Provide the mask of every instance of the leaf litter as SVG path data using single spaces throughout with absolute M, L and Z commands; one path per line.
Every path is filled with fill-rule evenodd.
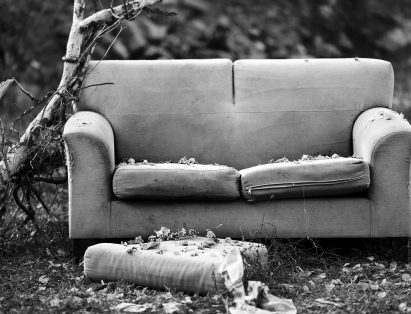
M 390 258 L 373 253 L 363 256 L 356 251 L 351 254 L 336 255 L 326 249 L 315 252 L 299 249 L 299 244 L 275 240 L 270 248 L 270 265 L 268 270 L 247 274 L 247 281 L 254 278 L 266 282 L 270 292 L 281 298 L 292 299 L 299 312 L 329 313 L 336 312 L 356 313 L 365 312 L 390 312 L 411 313 L 411 264 L 390 260 Z M 44 247 L 32 248 L 38 251 L 9 255 L 1 253 L 0 274 L 2 281 L 0 285 L 0 313 L 14 313 L 45 312 L 54 313 L 87 311 L 92 313 L 111 312 L 127 312 L 116 308 L 123 303 L 132 304 L 143 313 L 165 313 L 166 309 L 179 313 L 197 312 L 202 313 L 226 313 L 228 307 L 233 306 L 233 299 L 225 295 L 196 296 L 174 291 L 156 291 L 125 282 L 91 282 L 83 276 L 83 266 L 75 264 L 70 254 L 58 254 L 58 249 L 70 253 L 70 247 L 55 248 L 49 247 L 50 255 Z M 162 230 L 161 236 L 171 236 L 166 230 Z M 173 305 L 164 307 L 168 302 Z

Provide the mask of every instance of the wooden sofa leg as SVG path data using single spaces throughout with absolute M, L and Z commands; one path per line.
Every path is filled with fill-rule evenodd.
M 399 238 L 392 238 L 391 240 L 391 244 L 393 255 L 395 259 L 407 263 L 411 262 L 411 238 L 407 237 L 403 237 Z

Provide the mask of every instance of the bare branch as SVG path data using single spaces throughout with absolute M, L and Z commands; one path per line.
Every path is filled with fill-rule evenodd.
M 13 80 L 24 94 L 29 97 L 32 101 L 37 103 L 39 100 L 33 96 L 30 92 L 23 88 L 21 84 L 14 78 L 13 79 Z
M 103 83 L 93 84 L 87 85 L 77 89 L 75 90 L 83 90 L 91 87 L 95 87 L 109 85 L 114 85 L 114 83 L 112 82 L 105 82 L 107 83 Z
M 79 25 L 82 32 L 86 29 L 92 25 L 109 24 L 113 23 L 119 19 L 127 17 L 132 18 L 141 11 L 144 7 L 153 5 L 157 3 L 161 2 L 161 0 L 136 0 L 134 1 L 128 1 L 126 6 L 122 5 L 117 6 L 113 8 L 109 9 L 102 10 L 98 12 L 83 20 Z M 129 16 L 131 12 L 132 16 Z M 129 5 L 131 9 L 128 8 Z
M 33 181 L 38 182 L 42 182 L 59 185 L 59 184 L 63 184 L 67 183 L 68 179 L 67 177 L 49 177 L 40 176 L 36 177 L 33 177 Z
M 29 220 L 34 220 L 35 211 L 30 207 L 32 206 L 28 205 L 26 206 L 20 199 L 18 194 L 20 187 L 16 185 L 15 185 L 13 189 L 13 197 L 15 201 L 19 208 L 23 210 L 23 211 L 27 216 L 26 220 L 25 218 L 25 223 Z
M 9 79 L 0 83 L 0 100 L 1 100 L 6 92 L 14 82 L 14 79 Z

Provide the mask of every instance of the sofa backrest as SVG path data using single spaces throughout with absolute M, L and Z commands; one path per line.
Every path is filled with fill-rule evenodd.
M 205 60 L 110 61 L 91 62 L 80 100 L 79 109 L 98 112 L 107 118 L 114 130 L 117 162 L 130 157 L 155 161 L 175 161 L 184 156 L 195 157 L 199 162 L 226 164 L 240 169 L 285 156 L 293 159 L 305 154 L 338 154 L 346 156 L 352 154 L 351 132 L 356 117 L 364 110 L 375 106 L 391 107 L 393 91 L 393 74 L 391 64 L 382 60 L 362 59 L 259 60 L 240 60 L 233 63 L 226 59 Z M 114 83 L 110 85 L 86 87 L 92 84 Z

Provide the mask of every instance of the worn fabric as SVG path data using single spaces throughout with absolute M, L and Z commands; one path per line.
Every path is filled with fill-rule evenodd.
M 209 248 L 197 248 L 207 239 L 203 238 L 183 240 L 187 245 L 183 246 L 181 241 L 164 241 L 156 248 L 148 250 L 142 250 L 143 245 L 124 245 L 108 243 L 102 243 L 89 247 L 85 253 L 84 260 L 84 272 L 87 278 L 98 280 L 106 280 L 111 281 L 123 280 L 156 289 L 174 289 L 187 292 L 203 294 L 219 292 L 220 293 L 226 291 L 226 285 L 223 275 L 228 272 L 232 277 L 230 281 L 242 283 L 243 271 L 243 264 L 240 252 L 256 263 L 267 260 L 267 249 L 262 245 L 245 242 L 240 242 L 236 244 L 230 244 L 220 239 L 220 243 Z
M 374 106 L 391 107 L 392 102 L 394 78 L 391 64 L 385 61 L 372 59 L 301 59 L 279 60 L 239 60 L 234 63 L 234 74 L 236 125 L 238 136 L 233 136 L 235 151 L 240 151 L 247 166 L 238 167 L 238 170 L 285 156 L 290 159 L 297 159 L 303 154 L 313 155 L 318 154 L 327 155 L 336 153 L 342 156 L 352 156 L 352 129 L 355 119 L 363 111 Z
M 371 184 L 367 192 L 371 202 L 371 219 L 372 237 L 392 237 L 396 236 L 405 237 L 411 236 L 410 178 L 411 138 L 411 126 L 403 116 L 387 108 L 372 108 L 361 114 L 355 123 L 353 130 L 354 153 L 362 158 L 370 164 Z
M 332 158 L 334 159 L 300 161 L 296 162 L 286 162 L 266 164 L 240 170 L 241 178 L 241 193 L 243 198 L 248 201 L 274 200 L 284 198 L 301 198 L 317 196 L 331 196 L 349 194 L 361 191 L 367 189 L 370 184 L 369 164 L 357 158 Z
M 151 199 L 155 200 L 176 199 L 225 200 L 232 200 L 240 197 L 240 173 L 235 169 L 230 167 L 218 165 L 186 164 L 166 163 L 144 163 L 146 164 L 126 165 L 121 165 L 115 172 L 113 178 L 113 190 L 115 195 L 121 199 Z
M 75 114 L 67 121 L 64 129 L 63 136 L 66 147 L 68 172 L 69 218 L 69 236 L 72 238 L 105 237 L 110 231 L 110 202 L 112 198 L 112 187 L 111 180 L 115 165 L 114 160 L 114 141 L 112 128 L 107 120 L 102 116 L 93 112 L 82 111 Z
M 265 236 L 303 237 L 307 234 L 314 237 L 376 237 L 409 236 L 411 228 L 409 187 L 410 132 L 408 124 L 397 117 L 384 117 L 387 109 L 368 109 L 376 106 L 391 108 L 393 80 L 392 67 L 387 61 L 360 59 L 339 60 L 241 60 L 234 64 L 229 60 L 103 61 L 86 77 L 85 86 L 111 82 L 115 84 L 85 88 L 81 93 L 79 111 L 90 110 L 102 114 L 88 126 L 89 117 L 79 122 L 74 117 L 81 117 L 82 112 L 75 114 L 67 123 L 64 134 L 67 149 L 69 177 L 69 229 L 71 238 L 132 237 L 136 232 L 149 234 L 161 224 L 178 229 L 185 222 L 199 229 L 222 224 L 221 235 L 236 237 L 252 235 L 263 225 L 269 224 L 275 232 L 264 232 Z M 347 156 L 354 152 L 370 164 L 371 184 L 366 197 L 341 197 L 280 200 L 273 202 L 247 203 L 243 201 L 223 202 L 190 202 L 120 201 L 112 196 L 112 178 L 115 162 L 130 157 L 156 161 L 177 160 L 183 156 L 192 156 L 204 163 L 222 163 L 242 169 L 285 156 L 295 159 L 306 153 L 311 154 L 332 152 Z M 354 124 L 353 138 L 351 133 Z
M 107 118 L 113 128 L 115 136 L 116 158 L 118 162 L 131 157 L 158 162 L 169 160 L 178 160 L 183 156 L 191 156 L 203 164 L 211 164 L 216 163 L 232 165 L 229 160 L 235 158 L 235 151 L 228 147 L 233 136 L 232 125 L 233 97 L 232 62 L 227 59 L 199 60 L 111 61 L 103 61 L 87 76 L 84 85 L 90 85 L 99 82 L 111 82 L 115 84 L 88 88 L 83 90 L 80 97 L 80 110 L 90 110 L 98 112 Z M 89 67 L 94 68 L 95 63 L 91 63 Z
M 182 226 L 202 232 L 211 227 L 220 226 L 214 230 L 217 237 L 248 238 L 261 238 L 284 237 L 296 238 L 313 237 L 370 237 L 370 200 L 365 197 L 346 197 L 339 197 L 296 199 L 284 199 L 271 202 L 258 202 L 250 203 L 240 200 L 224 202 L 184 201 L 175 201 L 113 200 L 111 204 L 110 235 L 105 237 L 116 238 L 132 238 L 137 234 L 147 237 L 161 226 L 166 226 L 172 230 L 179 230 Z
M 105 83 L 114 84 L 92 87 L 82 90 L 78 109 L 95 111 L 106 117 L 114 129 L 117 162 L 130 157 L 158 162 L 166 160 L 177 160 L 183 156 L 193 156 L 202 163 L 211 164 L 216 162 L 242 169 L 285 156 L 295 159 L 304 153 L 311 154 L 320 153 L 325 155 L 331 152 L 346 156 L 353 154 L 351 133 L 354 120 L 362 111 L 375 106 L 391 107 L 393 88 L 393 73 L 390 63 L 380 60 L 351 59 L 286 60 L 240 60 L 233 63 L 226 59 L 194 60 L 114 61 L 101 61 L 96 68 L 94 63 L 89 64 L 93 71 L 85 78 L 84 86 Z

